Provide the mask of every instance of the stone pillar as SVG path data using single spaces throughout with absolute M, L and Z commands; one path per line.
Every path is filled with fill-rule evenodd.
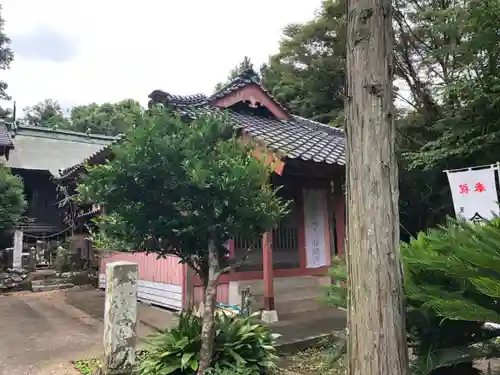
M 30 247 L 29 250 L 29 267 L 31 271 L 36 271 L 36 267 L 37 263 L 36 258 L 36 248 L 34 247 Z
M 129 374 L 134 367 L 135 363 L 136 328 L 137 322 L 137 297 L 138 265 L 135 263 L 120 261 L 107 264 L 106 270 L 107 280 L 105 296 L 104 331 L 104 346 L 105 364 L 107 372 L 114 375 Z
M 14 234 L 13 247 L 12 269 L 21 269 L 22 267 L 22 263 L 23 241 L 23 231 L 21 230 L 15 230 Z

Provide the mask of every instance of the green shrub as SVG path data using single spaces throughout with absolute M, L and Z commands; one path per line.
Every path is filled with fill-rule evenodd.
M 276 335 L 272 334 L 267 328 L 253 321 L 254 317 L 232 316 L 221 314 L 216 316 L 215 323 L 216 333 L 214 341 L 213 369 L 209 370 L 215 375 L 222 374 L 222 371 L 231 371 L 237 368 L 241 368 L 241 375 L 256 375 L 269 372 L 273 369 L 277 358 L 275 344 Z M 195 375 L 199 365 L 199 353 L 201 346 L 201 334 L 202 322 L 200 318 L 189 314 L 181 314 L 177 327 L 155 334 L 148 339 L 146 351 L 144 358 L 139 365 L 139 374 L 144 375 L 154 375 L 158 374 L 171 375 Z M 240 375 L 237 371 L 235 374 Z
M 257 375 L 262 371 L 269 372 L 274 368 L 277 358 L 275 346 L 275 340 L 277 336 L 271 333 L 271 331 L 261 324 L 256 324 L 252 319 L 256 316 L 250 317 L 246 317 L 234 315 L 219 314 L 216 318 L 216 331 L 214 357 L 214 363 L 218 364 L 222 367 L 228 367 L 234 364 L 237 366 L 253 369 Z
M 500 347 L 495 341 L 495 337 L 500 335 L 500 330 L 484 329 L 484 322 L 500 323 L 500 306 L 497 302 L 500 298 L 500 220 L 496 219 L 485 225 L 475 225 L 451 220 L 444 226 L 421 233 L 415 238 L 401 245 L 405 280 L 405 294 L 407 305 L 406 324 L 408 336 L 408 344 L 414 356 L 412 363 L 412 373 L 416 375 L 461 374 L 474 374 L 473 363 L 475 359 L 500 357 Z M 331 275 L 340 282 L 328 287 L 326 298 L 328 304 L 340 307 L 346 307 L 347 291 L 344 283 L 347 279 L 347 269 L 342 260 L 334 259 Z
M 25 211 L 27 207 L 27 202 L 24 193 L 24 186 L 21 178 L 12 174 L 11 170 L 0 161 L 0 232 L 3 232 L 20 224 L 24 218 Z
M 181 314 L 177 327 L 152 335 L 148 340 L 145 355 L 139 366 L 140 375 L 150 375 L 163 374 L 168 375 L 195 374 L 199 366 L 198 355 L 201 345 L 201 335 L 202 321 L 197 316 L 186 314 Z

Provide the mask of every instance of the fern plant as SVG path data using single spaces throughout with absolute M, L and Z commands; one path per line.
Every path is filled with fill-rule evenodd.
M 500 357 L 500 347 L 495 339 L 500 333 L 499 329 L 485 329 L 484 322 L 500 323 L 500 305 L 496 304 L 500 296 L 500 219 L 480 226 L 449 219 L 445 225 L 421 234 L 401 246 L 405 278 L 405 290 L 407 305 L 407 324 L 408 342 L 413 355 L 412 370 L 415 375 L 474 374 L 473 361 L 477 359 Z M 331 274 L 339 282 L 329 287 L 326 298 L 328 304 L 343 307 L 347 306 L 347 291 L 345 284 L 347 277 L 347 269 L 341 259 L 335 259 Z

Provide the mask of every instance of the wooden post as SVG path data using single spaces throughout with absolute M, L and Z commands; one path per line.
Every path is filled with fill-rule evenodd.
M 344 255 L 345 235 L 345 196 L 341 188 L 337 189 L 335 189 L 334 198 L 335 224 L 337 247 L 337 251 L 339 256 Z
M 272 245 L 272 235 L 270 232 L 266 232 L 263 236 L 262 240 L 263 256 L 263 268 L 264 290 L 264 309 L 269 311 L 274 310 L 274 298 L 273 275 L 273 268 Z
M 272 323 L 278 320 L 276 311 L 275 310 L 274 296 L 273 273 L 272 241 L 272 232 L 266 232 L 262 238 L 263 264 L 264 299 L 264 310 L 261 317 L 262 320 L 268 323 Z
M 185 303 L 184 310 L 189 312 L 190 313 L 194 311 L 194 292 L 193 277 L 193 273 L 190 267 L 186 264 L 184 265 L 185 275 L 185 294 L 186 292 L 185 299 Z

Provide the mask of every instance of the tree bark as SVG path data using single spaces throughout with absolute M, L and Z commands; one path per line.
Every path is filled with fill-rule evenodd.
M 201 338 L 200 363 L 197 374 L 202 375 L 210 367 L 212 359 L 215 328 L 215 321 L 214 317 L 217 293 L 217 284 L 220 274 L 220 268 L 219 259 L 215 242 L 211 238 L 208 245 L 209 272 L 205 288 L 203 319 Z
M 348 213 L 347 224 L 347 257 L 349 273 L 349 304 L 348 315 L 349 343 L 349 375 L 408 375 L 408 354 L 406 338 L 403 281 L 399 252 L 398 178 L 395 151 L 395 129 L 393 115 L 392 80 L 392 12 L 390 0 L 348 0 L 347 84 L 348 94 L 346 106 L 347 186 Z

